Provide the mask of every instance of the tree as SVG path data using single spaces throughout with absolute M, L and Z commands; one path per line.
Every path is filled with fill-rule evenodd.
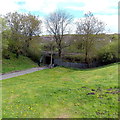
M 16 12 L 14 13 L 10 13 L 6 14 L 6 18 L 9 26 L 11 30 L 11 39 L 9 48 L 10 50 L 11 51 L 16 53 L 16 57 L 18 58 L 20 53 L 22 49 L 23 42 L 22 37 L 22 33 L 21 35 L 23 27 L 22 23 L 23 15 Z
M 12 32 L 11 36 L 12 40 L 11 38 L 11 45 L 10 47 L 11 51 L 15 52 L 16 53 L 16 57 L 18 58 L 20 53 L 23 52 L 24 52 L 24 55 L 28 55 L 28 50 L 30 42 L 31 41 L 33 36 L 39 35 L 41 32 L 41 28 L 40 30 L 41 26 L 40 27 L 41 23 L 41 20 L 37 19 L 39 18 L 35 16 L 30 14 L 20 14 L 16 12 L 14 13 L 8 13 L 6 16 L 7 19 L 10 27 L 11 29 L 11 34 Z
M 22 33 L 25 37 L 25 41 L 24 48 L 27 54 L 29 52 L 27 51 L 29 47 L 30 41 L 31 41 L 33 36 L 38 36 L 41 32 L 41 27 L 42 21 L 38 19 L 40 18 L 37 16 L 36 16 L 29 14 L 24 14 L 23 19 L 22 23 L 23 21 L 23 29 Z
M 10 58 L 9 53 L 8 46 L 9 48 L 9 42 L 11 37 L 11 33 L 10 29 L 7 25 L 7 21 L 4 16 L 0 16 L 0 37 L 1 39 L 0 43 L 1 41 L 0 51 L 3 53 L 1 55 L 5 58 Z
M 72 17 L 73 19 L 72 15 L 71 15 L 63 10 L 56 10 L 56 11 L 52 13 L 47 17 L 46 16 L 45 22 L 47 29 L 48 32 L 52 35 L 53 35 L 53 37 L 56 43 L 58 51 L 58 56 L 61 57 L 62 49 L 64 48 L 63 44 L 64 44 L 63 38 L 65 33 L 68 33 L 69 29 L 69 26 L 72 21 Z
M 93 49 L 94 46 L 95 48 L 95 42 L 96 42 L 98 38 L 96 38 L 100 36 L 98 35 L 101 34 L 105 29 L 105 24 L 101 21 L 99 20 L 95 17 L 94 16 L 91 12 L 89 12 L 85 14 L 84 17 L 85 18 L 78 19 L 80 20 L 76 23 L 77 27 L 76 33 L 81 35 L 81 37 L 80 37 L 82 41 L 83 48 L 85 53 L 85 61 L 88 65 L 89 64 L 90 52 L 94 52 L 92 51 Z
M 44 46 L 43 50 L 47 51 L 49 53 L 50 51 L 50 62 L 49 67 L 52 68 L 53 64 L 53 56 L 55 49 L 56 46 L 54 41 L 53 40 L 49 40 L 45 42 L 47 43 L 44 44 Z
M 8 44 L 8 39 L 6 39 L 7 35 L 9 36 L 9 32 L 8 34 L 9 29 L 7 25 L 7 23 L 6 19 L 2 16 L 0 16 L 0 37 L 2 40 L 1 39 L 2 45 L 1 43 L 3 50 L 5 48 L 6 50 L 8 45 L 7 42 Z

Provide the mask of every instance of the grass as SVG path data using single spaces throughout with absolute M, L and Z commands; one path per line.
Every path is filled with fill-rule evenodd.
M 3 92 L 2 101 L 3 99 L 2 106 L 2 112 L 3 118 L 66 118 L 118 118 L 118 91 L 119 93 L 118 86 L 118 63 L 113 64 L 98 68 L 84 70 L 72 69 L 68 68 L 58 67 L 51 69 L 47 69 L 29 74 L 4 80 L 2 82 L 2 88 Z
M 2 73 L 4 73 L 16 71 L 22 70 L 34 67 L 35 67 L 39 66 L 27 57 L 23 56 L 20 56 L 18 60 L 13 53 L 12 55 L 11 53 L 11 58 L 9 59 L 3 59 L 2 62 Z

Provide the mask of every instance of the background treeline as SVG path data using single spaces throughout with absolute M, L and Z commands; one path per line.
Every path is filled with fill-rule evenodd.
M 54 57 L 58 57 L 61 58 L 65 61 L 74 62 L 90 63 L 96 61 L 102 64 L 106 64 L 119 61 L 119 57 L 118 52 L 120 52 L 120 50 L 118 46 L 118 35 L 116 34 L 105 34 L 105 24 L 101 21 L 96 18 L 90 11 L 86 15 L 85 13 L 84 19 L 80 19 L 75 23 L 76 27 L 76 31 L 73 32 L 77 34 L 69 34 L 72 32 L 70 28 L 73 23 L 73 16 L 65 11 L 61 10 L 57 10 L 46 17 L 44 23 L 46 27 L 46 29 L 49 34 L 49 35 L 40 36 L 42 32 L 42 27 L 43 21 L 40 20 L 38 16 L 35 16 L 29 13 L 30 14 L 21 14 L 17 12 L 13 13 L 9 13 L 4 16 L 1 16 L 0 18 L 2 29 L 0 32 L 2 33 L 2 54 L 3 58 L 8 59 L 10 59 L 11 52 L 15 54 L 16 58 L 19 58 L 19 55 L 23 55 L 29 57 L 36 62 L 40 62 L 39 61 L 41 57 L 44 53 L 50 53 L 51 58 L 52 57 L 56 54 L 58 54 Z

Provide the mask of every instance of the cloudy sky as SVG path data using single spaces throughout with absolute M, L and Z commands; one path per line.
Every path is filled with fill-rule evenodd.
M 118 31 L 118 4 L 119 0 L 83 0 L 1 0 L 0 5 L 0 14 L 5 14 L 9 12 L 12 12 L 17 11 L 22 13 L 26 13 L 30 12 L 35 15 L 39 15 L 42 19 L 50 13 L 57 9 L 64 9 L 73 15 L 75 19 L 77 19 L 83 17 L 85 12 L 91 11 L 94 15 L 107 24 L 106 30 L 110 32 L 108 33 L 117 33 Z

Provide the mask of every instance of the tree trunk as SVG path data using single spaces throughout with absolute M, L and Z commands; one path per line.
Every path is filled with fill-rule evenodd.
M 53 53 L 51 53 L 51 58 L 50 65 L 52 65 L 53 61 L 52 62 L 53 57 Z
M 30 44 L 31 39 L 32 41 L 32 37 L 29 37 L 29 38 L 25 40 L 25 49 L 24 47 L 25 51 L 25 56 L 29 57 L 29 51 L 28 51 Z
M 49 65 L 51 69 L 52 67 L 53 60 L 52 62 L 53 57 L 53 53 L 51 53 L 51 55 L 50 65 Z
M 85 63 L 86 63 L 88 68 L 89 68 L 89 64 L 88 55 L 87 47 L 86 49 L 85 56 Z
M 87 60 L 87 50 L 85 53 L 85 63 L 89 62 Z
M 87 65 L 87 67 L 89 67 L 88 54 L 88 49 L 89 51 L 88 46 L 88 42 L 89 38 L 87 33 L 86 37 L 85 46 L 85 62 Z
M 17 51 L 16 56 L 17 60 L 19 57 L 19 53 Z
M 59 58 L 61 58 L 61 48 L 59 48 L 58 51 Z

